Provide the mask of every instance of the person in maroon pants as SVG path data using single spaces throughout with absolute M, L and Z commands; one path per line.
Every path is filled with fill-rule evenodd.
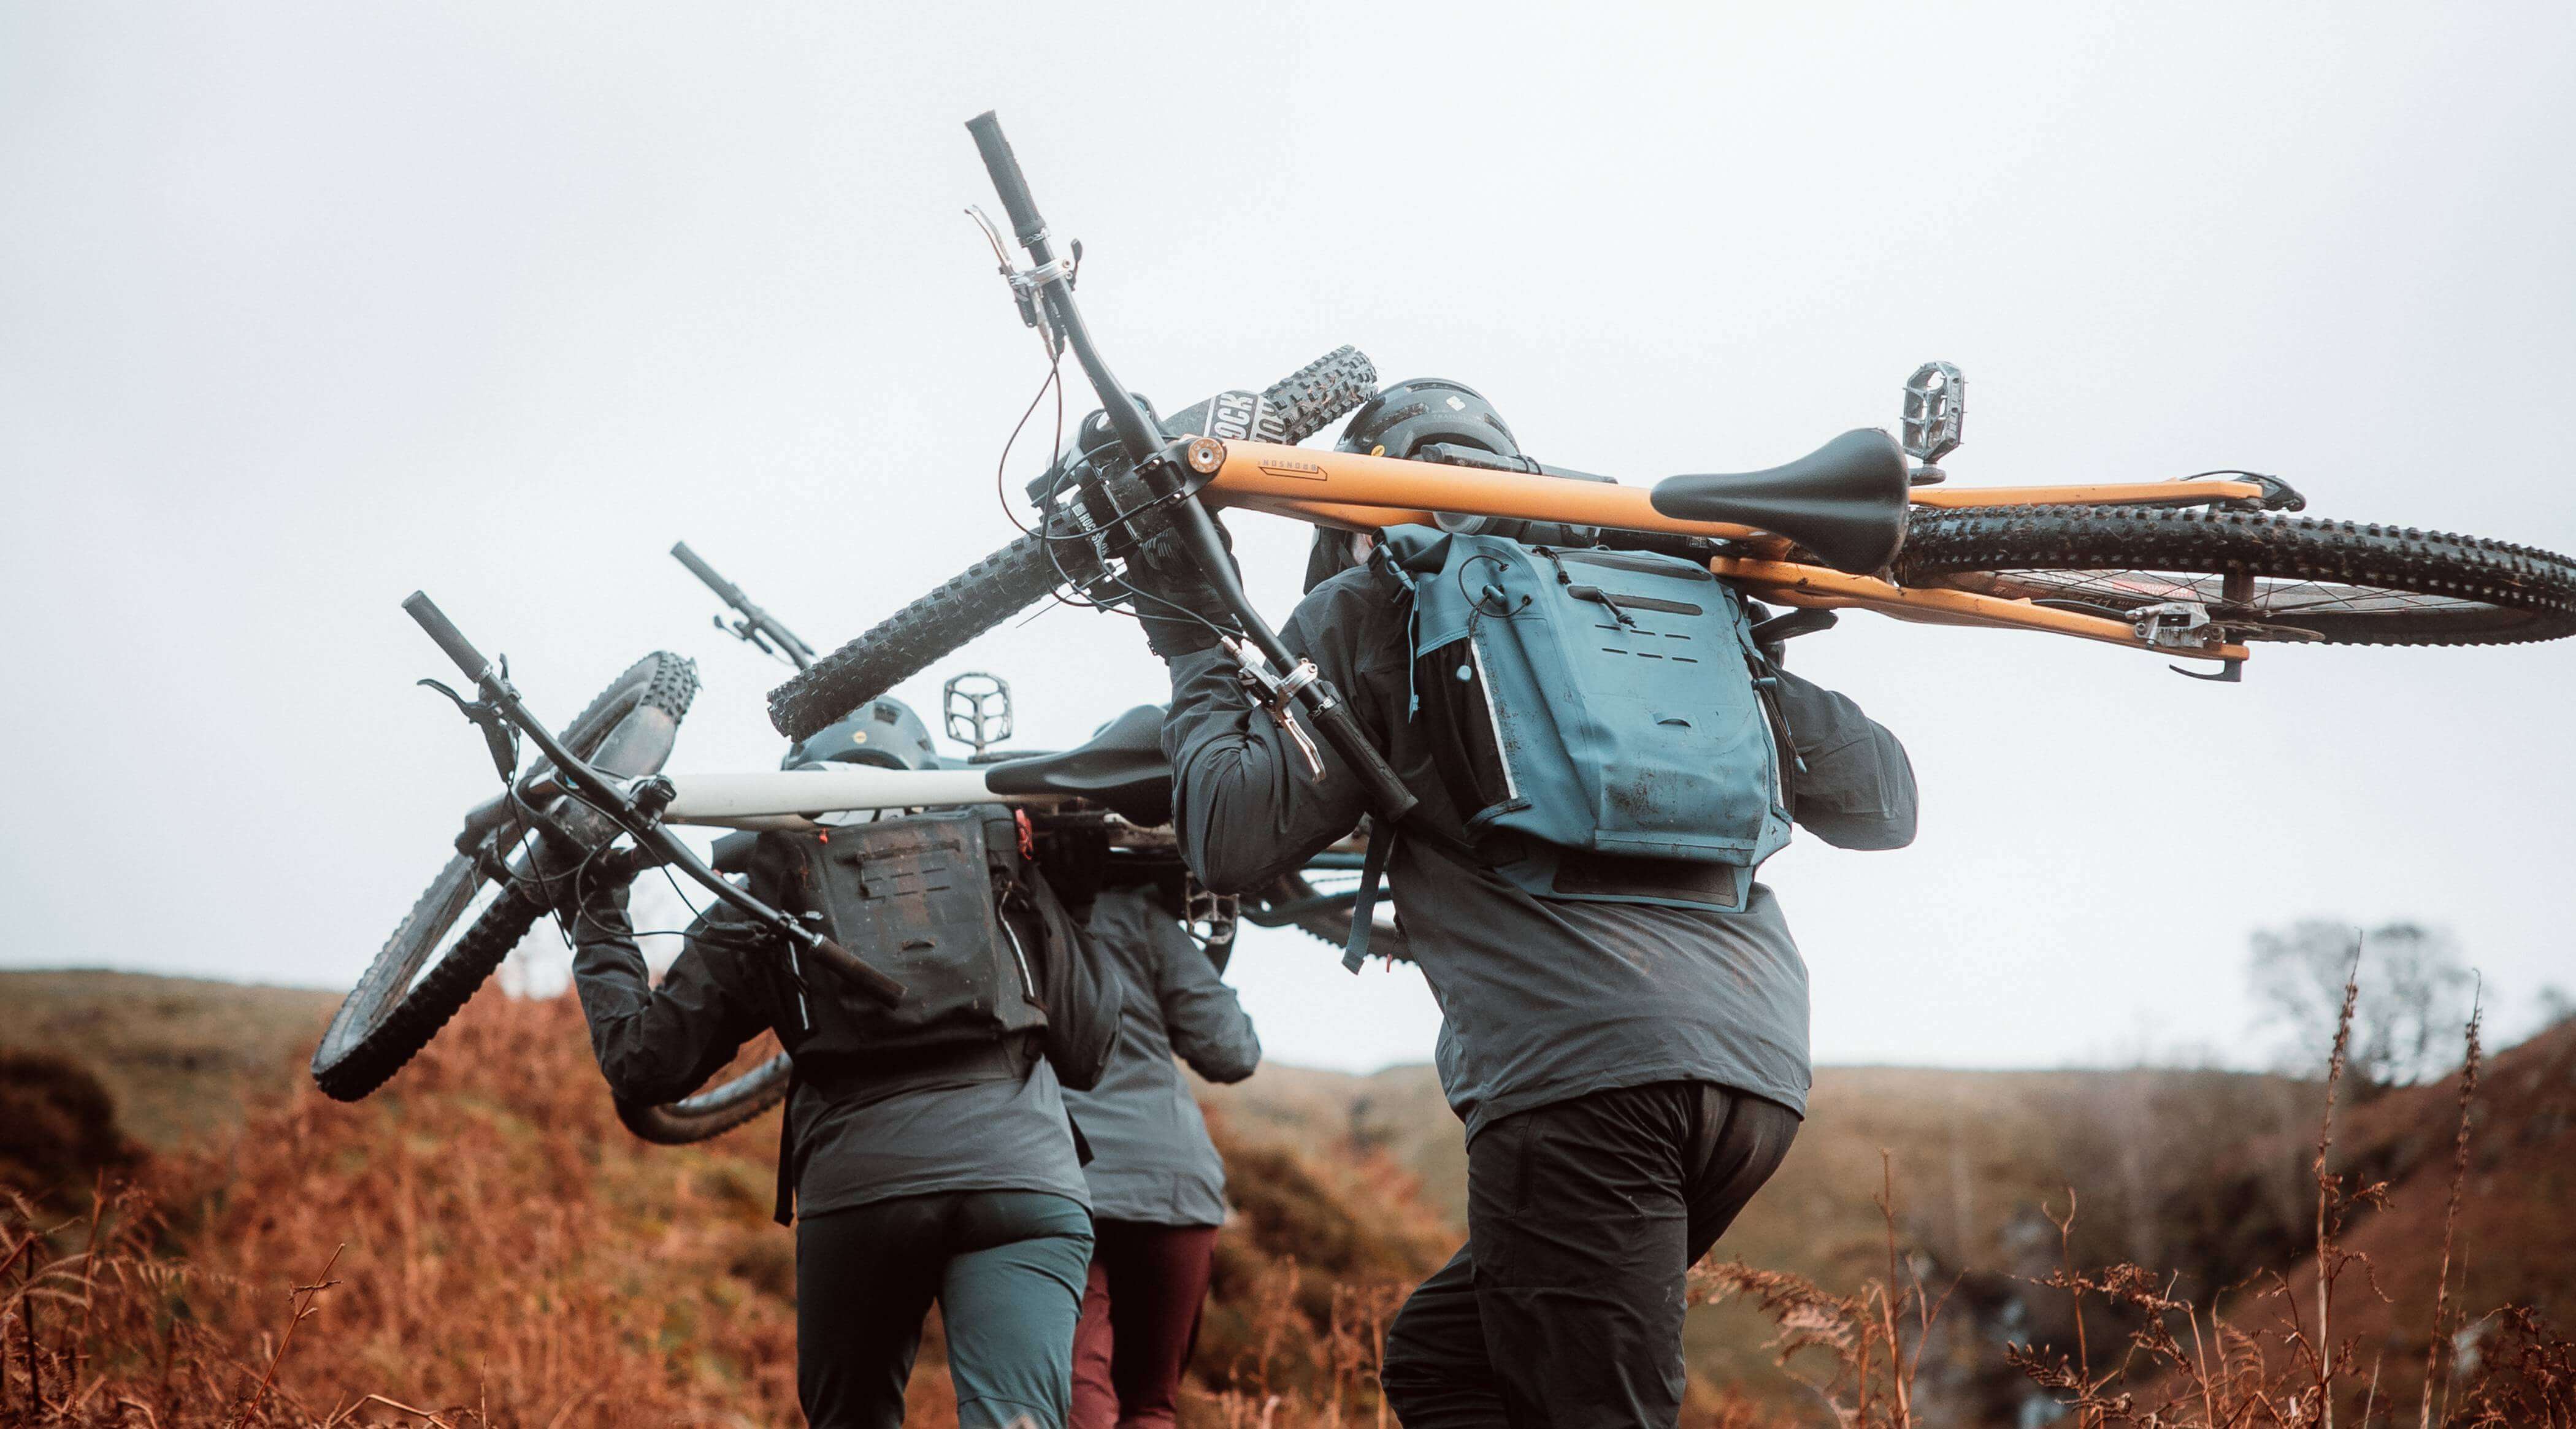
M 1095 1215 L 1095 1246 L 1075 1340 L 1071 1429 L 1126 1429 L 1173 1424 L 1176 1389 L 1194 1344 L 1219 1226 L 1225 1217 L 1224 1168 L 1174 1059 L 1175 1053 L 1211 1082 L 1233 1083 L 1251 1075 L 1261 1054 L 1252 1025 L 1212 963 L 1150 889 L 1120 888 L 1100 893 L 1089 926 L 1103 963 L 1117 968 L 1129 984 L 1109 1064 L 1092 1090 L 1064 1098 L 1095 1158 L 1085 1167 Z

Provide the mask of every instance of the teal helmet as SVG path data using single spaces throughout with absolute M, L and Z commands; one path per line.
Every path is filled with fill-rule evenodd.
M 796 743 L 782 762 L 782 769 L 793 769 L 815 763 L 848 762 L 911 770 L 935 769 L 940 765 L 929 729 L 917 714 L 899 700 L 881 697 Z

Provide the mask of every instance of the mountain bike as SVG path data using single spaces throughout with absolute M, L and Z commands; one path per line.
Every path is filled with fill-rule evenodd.
M 2253 644 L 2470 645 L 2550 640 L 2576 633 L 2576 562 L 2532 547 L 2404 527 L 2295 516 L 2305 498 L 2278 477 L 2230 470 L 2163 482 L 1979 488 L 1950 484 L 1938 463 L 1960 444 L 1966 384 L 1954 366 L 1928 363 L 1906 384 L 1901 439 L 1878 430 L 1849 431 L 1801 460 L 1759 472 L 1670 476 L 1648 487 L 1451 444 L 1402 458 L 1294 446 L 1375 390 L 1367 360 L 1345 348 L 1266 394 L 1231 393 L 1165 420 L 1113 377 L 1074 299 L 1080 246 L 1062 257 L 993 114 L 968 124 L 1029 267 L 1001 264 L 1015 301 L 1057 362 L 1069 351 L 1100 403 L 1075 444 L 1030 490 L 1038 512 L 1022 536 L 802 671 L 770 694 L 772 724 L 793 738 L 823 726 L 1021 610 L 1062 590 L 1107 606 L 1137 599 L 1124 570 L 1147 541 L 1161 536 L 1187 550 L 1234 617 L 1227 644 L 1247 685 L 1283 726 L 1312 725 L 1365 787 L 1380 817 L 1401 821 L 1413 805 L 1330 688 L 1285 647 L 1244 597 L 1212 514 L 1226 508 L 1262 512 L 1353 531 L 1494 517 L 1593 529 L 1602 544 L 1688 554 L 1761 601 L 1791 608 L 1780 636 L 1821 628 L 1842 608 L 1867 609 L 1907 621 L 2033 630 L 2216 664 L 2202 679 L 2238 680 Z
M 1870 428 L 1846 433 L 1799 461 L 1755 473 L 1674 475 L 1648 488 L 1470 447 L 1437 446 L 1406 459 L 1299 447 L 1377 391 L 1373 366 L 1346 347 L 1261 392 L 1229 391 L 1166 418 L 1114 379 L 1074 301 L 1080 246 L 1060 257 L 993 114 L 968 124 L 1029 267 L 1018 269 L 990 231 L 1015 303 L 1056 364 L 1070 353 L 1101 404 L 1028 491 L 1037 517 L 1016 540 L 825 657 L 779 639 L 747 601 L 727 599 L 800 670 L 769 697 L 773 725 L 802 740 L 1049 595 L 1124 608 L 1152 598 L 1127 579 L 1128 563 L 1158 539 L 1185 551 L 1231 613 L 1224 644 L 1260 705 L 1314 755 L 1309 730 L 1323 737 L 1384 826 L 1410 820 L 1416 803 L 1315 668 L 1289 651 L 1244 595 L 1214 512 L 1242 508 L 1356 532 L 1491 518 L 1587 528 L 1600 545 L 1685 554 L 1785 612 L 1755 627 L 1768 644 L 1827 627 L 1847 607 L 1918 622 L 2035 630 L 2218 665 L 2212 679 L 2237 679 L 2254 643 L 2469 645 L 2551 640 L 2576 632 L 2576 564 L 2547 550 L 2409 528 L 2298 517 L 2305 498 L 2276 476 L 2216 471 L 2169 482 L 1981 488 L 1950 485 L 1938 463 L 1960 444 L 1966 385 L 1955 367 L 1928 363 L 1906 384 L 1900 438 Z M 476 685 L 476 700 L 450 695 L 483 729 L 506 793 L 470 815 L 452 861 L 352 995 L 315 1058 L 315 1076 L 333 1096 L 363 1096 L 423 1044 L 547 904 L 530 853 L 548 839 L 581 853 L 591 876 L 627 876 L 658 861 L 695 880 L 772 934 L 783 959 L 835 971 L 863 996 L 896 996 L 856 957 L 744 893 L 676 842 L 675 824 L 800 828 L 856 811 L 998 801 L 1121 825 L 1142 846 L 1168 814 L 1168 775 L 1141 709 L 1075 752 L 916 772 L 855 767 L 670 776 L 659 772 L 694 680 L 675 656 L 655 655 L 557 737 L 533 717 L 497 668 L 417 593 L 405 606 Z M 1245 915 L 1341 941 L 1351 900 L 1298 875 L 1254 900 Z M 424 976 L 419 973 L 485 880 L 500 890 L 472 930 Z M 521 734 L 543 755 L 522 777 L 514 760 Z M 1318 875 L 1357 859 L 1342 847 L 1308 865 Z M 674 1112 L 673 1140 L 706 1123 Z
M 942 696 L 950 734 L 976 749 L 969 769 L 924 771 L 865 769 L 858 793 L 840 792 L 827 769 L 705 776 L 640 788 L 664 767 L 698 687 L 693 663 L 665 651 L 641 659 L 554 736 L 528 714 L 499 663 L 486 663 L 423 595 L 405 604 L 478 684 L 478 700 L 428 680 L 482 728 L 505 789 L 467 814 L 451 859 L 398 927 L 333 1018 L 310 1064 L 318 1087 L 346 1102 L 375 1092 L 436 1035 L 557 901 L 540 859 L 544 841 L 579 852 L 578 877 L 622 883 L 667 862 L 705 883 L 742 870 L 752 832 L 720 838 L 706 866 L 666 839 L 669 826 L 822 828 L 834 815 L 965 802 L 1011 802 L 1036 811 L 1032 833 L 1041 840 L 1090 840 L 1131 879 L 1169 883 L 1201 942 L 1222 969 L 1236 920 L 1303 928 L 1337 944 L 1347 935 L 1350 893 L 1323 894 L 1299 872 L 1247 906 L 1192 890 L 1166 826 L 1170 786 L 1158 741 L 1160 708 L 1139 706 L 1078 748 L 1058 753 L 991 751 L 1008 730 L 1008 687 L 986 675 L 952 678 Z M 790 1062 L 781 1052 L 674 1104 L 615 1101 L 620 1120 L 640 1138 L 665 1145 L 701 1141 L 757 1117 L 786 1096 Z M 802 669 L 812 658 L 811 647 L 681 542 L 671 552 L 736 612 L 716 627 Z M 1346 848 L 1321 855 L 1311 869 L 1326 876 L 1357 868 L 1358 854 Z M 784 787 L 748 815 L 709 805 L 746 803 L 743 788 Z M 539 758 L 517 774 L 519 736 L 539 744 Z M 717 896 L 741 907 L 749 898 L 730 883 Z M 863 994 L 886 997 L 886 985 L 858 976 Z M 783 916 L 755 906 L 755 921 Z

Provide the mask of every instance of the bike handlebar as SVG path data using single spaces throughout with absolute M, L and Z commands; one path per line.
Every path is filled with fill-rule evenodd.
M 656 777 L 629 785 L 608 779 L 568 748 L 529 712 L 510 683 L 464 636 L 424 592 L 416 591 L 401 604 L 475 683 L 483 702 L 466 708 L 467 717 L 484 726 L 498 764 L 509 750 L 496 722 L 503 720 L 525 733 L 580 798 L 666 862 L 672 863 L 719 898 L 763 925 L 847 983 L 856 992 L 887 1007 L 898 1006 L 905 994 L 904 985 L 788 914 L 765 905 L 706 866 L 658 817 L 672 795 L 670 782 Z
M 966 122 L 1019 241 L 1025 246 L 1045 234 L 1047 226 L 1037 210 L 1023 174 L 999 125 L 996 113 L 989 110 Z
M 1131 392 L 1114 378 L 1093 343 L 1075 300 L 1068 273 L 1054 262 L 1046 228 L 993 110 L 966 123 L 1020 240 L 1037 270 L 1012 279 L 1015 290 L 1032 279 L 1054 332 L 1049 340 L 1072 348 L 1128 458 L 1161 496 L 1172 497 L 1171 525 L 1257 650 L 1280 672 L 1294 670 L 1298 662 L 1244 595 L 1215 525 L 1195 496 L 1180 490 L 1170 463 L 1156 464 L 1168 439 Z M 1335 696 L 1319 683 L 1308 685 L 1295 696 L 1327 740 L 1360 777 L 1373 807 L 1391 822 L 1406 818 L 1418 802 Z
M 716 624 L 759 648 L 767 649 L 760 636 L 775 642 L 789 661 L 801 670 L 811 667 L 814 657 L 813 648 L 753 601 L 737 586 L 718 573 L 684 542 L 677 542 L 669 552 L 742 617 L 739 625 L 727 627 L 719 617 Z
M 729 604 L 739 607 L 746 602 L 742 592 L 718 573 L 684 542 L 676 542 L 669 553 Z
M 458 666 L 468 679 L 480 682 L 491 669 L 491 663 L 470 642 L 423 591 L 416 591 L 402 602 L 402 607 Z

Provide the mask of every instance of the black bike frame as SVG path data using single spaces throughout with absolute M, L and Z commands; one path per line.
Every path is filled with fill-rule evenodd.
M 505 782 L 515 771 L 505 763 L 506 740 L 498 734 L 499 721 L 515 727 L 533 741 L 571 791 L 634 838 L 641 849 L 684 872 L 715 895 L 787 943 L 790 973 L 802 982 L 799 955 L 809 957 L 864 996 L 890 1008 L 902 1002 L 904 985 L 789 915 L 761 902 L 708 867 L 658 819 L 674 791 L 670 782 L 657 776 L 625 784 L 607 777 L 574 755 L 526 707 L 504 674 L 472 645 L 424 592 L 414 592 L 402 606 L 475 685 L 482 699 L 462 705 L 468 717 L 484 728 Z

